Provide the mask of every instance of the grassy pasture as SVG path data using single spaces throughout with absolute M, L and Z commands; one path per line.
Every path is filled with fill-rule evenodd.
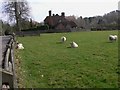
M 89 88 L 91 87 L 94 88 L 96 87 L 99 88 L 113 88 L 118 87 L 118 74 L 117 76 L 118 68 L 117 69 L 118 61 L 118 41 L 111 44 L 108 40 L 108 36 L 111 34 L 117 34 L 118 36 L 118 31 L 102 31 L 94 32 L 96 31 L 92 32 L 63 33 L 45 34 L 41 34 L 41 36 L 23 37 L 19 37 L 18 40 L 19 42 L 23 43 L 23 44 L 25 48 L 24 50 L 19 50 L 17 54 L 20 58 L 20 62 L 21 74 L 19 75 L 21 86 L 21 87 L 25 87 L 27 88 L 31 87 L 36 88 Z M 75 41 L 79 46 L 78 48 L 68 48 L 71 41 Z M 67 37 L 67 41 L 64 43 L 60 43 L 60 39 L 62 35 L 63 36 Z

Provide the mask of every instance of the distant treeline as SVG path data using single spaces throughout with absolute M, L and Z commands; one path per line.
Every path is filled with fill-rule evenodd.
M 113 11 L 102 16 L 87 17 L 83 18 L 81 17 L 83 16 L 81 16 L 77 18 L 76 19 L 74 15 L 72 16 L 65 17 L 69 20 L 70 20 L 74 21 L 77 25 L 78 28 L 84 29 L 99 30 L 118 30 L 120 25 L 120 11 L 118 10 L 114 11 Z
M 116 30 L 120 29 L 120 11 L 118 10 L 114 10 L 116 11 L 113 11 L 102 16 L 98 16 L 88 17 L 83 18 L 82 16 L 76 18 L 73 14 L 73 16 L 66 16 L 66 20 L 67 19 L 71 21 L 73 21 L 77 24 L 77 28 L 80 30 L 81 29 L 98 30 Z M 28 21 L 23 20 L 20 22 L 22 22 L 20 26 L 20 29 L 23 30 L 34 30 L 32 29 L 37 30 L 49 30 L 49 26 L 48 25 L 44 25 L 43 21 L 42 23 L 39 23 L 35 21 L 30 20 Z M 12 25 L 7 22 L 5 22 L 1 20 L 0 21 L 0 28 L 1 26 L 0 30 L 1 29 L 0 31 L 0 35 L 5 33 L 5 31 L 8 32 L 16 32 L 16 26 L 17 25 L 13 24 Z

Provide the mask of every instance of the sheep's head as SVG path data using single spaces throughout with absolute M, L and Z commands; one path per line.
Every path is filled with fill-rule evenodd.
M 74 42 L 70 42 L 71 46 Z
M 66 37 L 62 36 L 61 39 L 62 42 L 65 42 L 66 41 Z

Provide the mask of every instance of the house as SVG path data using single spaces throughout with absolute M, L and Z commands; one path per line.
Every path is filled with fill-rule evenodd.
M 44 20 L 44 24 L 47 24 L 48 25 L 50 29 L 63 30 L 69 30 L 76 27 L 78 26 L 75 24 L 75 22 L 67 20 L 65 17 L 65 13 L 63 12 L 62 11 L 61 15 L 55 14 L 57 15 L 53 14 L 53 16 L 51 10 L 49 12 L 49 16 L 47 16 Z

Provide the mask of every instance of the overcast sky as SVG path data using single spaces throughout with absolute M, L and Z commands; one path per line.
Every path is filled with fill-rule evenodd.
M 80 16 L 87 17 L 95 16 L 100 15 L 104 15 L 105 13 L 109 13 L 111 11 L 118 10 L 118 4 L 119 0 L 27 0 L 29 3 L 29 5 L 31 9 L 31 14 L 33 19 L 39 22 L 43 21 L 44 20 L 47 15 L 48 17 L 48 11 L 51 10 L 52 10 L 52 13 L 61 15 L 61 12 L 65 12 L 66 17 L 67 16 L 74 15 L 78 17 Z M 0 0 L 0 1 L 4 1 L 2 0 Z

